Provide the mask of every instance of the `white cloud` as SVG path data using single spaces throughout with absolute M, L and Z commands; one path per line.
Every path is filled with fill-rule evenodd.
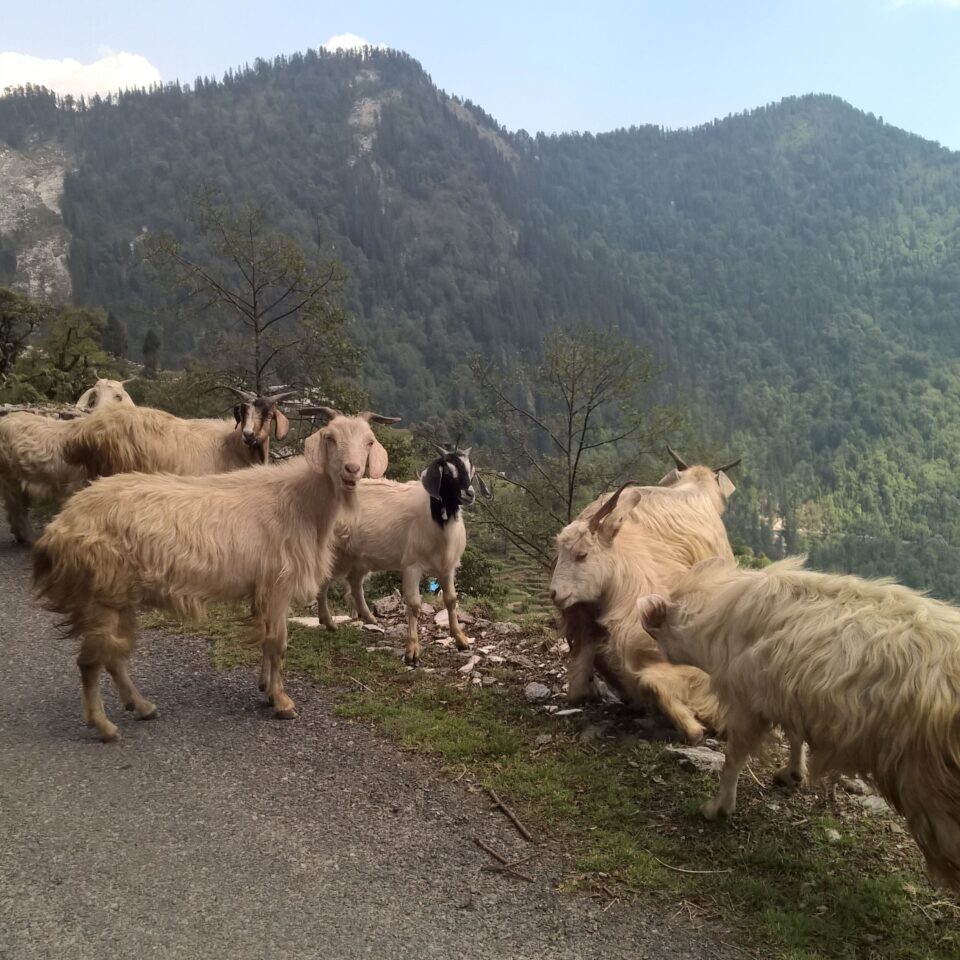
M 353 33 L 343 33 L 345 34 L 334 35 L 321 45 L 322 48 L 331 52 L 338 50 L 350 50 L 362 48 L 367 46 L 379 49 L 386 49 L 385 44 L 375 44 Z
M 90 64 L 83 64 L 71 58 L 60 60 L 44 59 L 14 52 L 0 52 L 0 93 L 6 88 L 28 84 L 41 85 L 62 95 L 83 96 L 88 97 L 96 93 L 103 95 L 124 89 L 146 87 L 162 81 L 161 73 L 143 55 L 103 50 L 101 58 Z

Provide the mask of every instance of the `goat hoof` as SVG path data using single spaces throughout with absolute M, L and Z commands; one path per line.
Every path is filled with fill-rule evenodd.
M 470 648 L 471 644 L 468 638 L 454 638 L 457 650 L 461 651 L 466 650 Z
M 709 821 L 715 821 L 721 816 L 725 817 L 729 816 L 732 811 L 727 810 L 716 800 L 710 800 L 701 805 L 699 811 L 702 817 Z
M 120 730 L 114 726 L 112 730 L 108 729 L 100 729 L 100 738 L 103 743 L 111 743 L 119 741 L 121 738 Z
M 420 666 L 420 661 L 419 656 L 415 656 L 411 657 L 405 654 L 403 658 L 403 661 L 405 665 L 412 668 L 416 668 Z
M 147 712 L 137 715 L 136 719 L 142 721 L 149 721 L 157 719 L 159 715 L 158 710 L 156 706 L 152 706 Z
M 804 778 L 803 774 L 799 774 L 785 767 L 777 770 L 773 775 L 773 779 L 776 784 L 789 789 L 793 789 L 799 787 L 802 783 Z
M 258 683 L 258 690 L 261 692 L 265 692 L 267 688 L 267 684 L 265 682 L 262 682 Z
M 275 718 L 283 720 L 293 720 L 298 718 L 298 713 L 295 707 L 275 711 Z

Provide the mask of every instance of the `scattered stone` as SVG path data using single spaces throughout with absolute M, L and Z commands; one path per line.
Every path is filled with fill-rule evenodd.
M 421 614 L 427 616 L 433 616 L 435 612 L 435 608 L 429 603 L 421 603 Z
M 551 696 L 551 692 L 550 688 L 543 684 L 538 682 L 529 682 L 524 689 L 524 694 L 528 701 L 534 702 L 547 699 Z
M 445 629 L 449 628 L 449 618 L 447 610 L 443 609 L 436 613 L 434 620 L 435 624 Z M 475 622 L 473 616 L 464 610 L 458 609 L 457 614 L 459 622 L 463 624 L 471 624 Z
M 469 658 L 465 664 L 458 669 L 458 672 L 462 674 L 471 674 L 474 668 L 480 661 L 481 657 L 477 655 L 474 655 Z
M 482 676 L 482 682 L 483 686 L 494 686 L 497 682 L 496 678 L 489 676 Z
M 447 648 L 451 647 L 455 645 L 455 640 L 451 637 L 446 637 L 444 638 L 435 638 L 433 642 L 435 644 Z
M 876 795 L 867 795 L 865 796 L 854 796 L 853 799 L 868 813 L 876 814 L 889 812 L 890 808 L 884 799 Z
M 520 667 L 531 670 L 537 669 L 536 664 L 528 657 L 522 654 L 508 653 L 505 658 L 507 662 Z
M 288 622 L 310 628 L 319 628 L 320 623 L 318 617 L 290 617 Z
M 503 622 L 501 623 L 492 623 L 492 632 L 497 635 L 504 636 L 519 634 L 523 629 L 518 624 L 511 622 Z
M 537 745 L 541 746 L 550 743 L 554 740 L 554 736 L 551 734 L 543 734 L 537 736 L 535 741 Z
M 860 778 L 841 776 L 839 780 L 839 784 L 842 789 L 848 793 L 860 796 L 865 796 L 873 794 L 875 792 L 865 781 Z
M 498 655 L 492 654 L 486 659 L 492 664 L 500 664 L 505 663 L 505 658 Z
M 828 843 L 836 843 L 841 840 L 841 836 L 840 832 L 833 828 L 830 828 L 825 831 L 825 837 Z
M 402 598 L 395 593 L 377 600 L 373 604 L 373 610 L 376 615 L 380 617 L 384 617 L 402 612 L 403 604 Z
M 602 724 L 591 724 L 585 726 L 581 731 L 578 738 L 582 742 L 589 742 L 603 738 L 607 731 L 607 726 Z
M 346 615 L 333 615 L 332 619 L 335 625 L 339 625 L 351 622 L 354 618 L 350 616 Z
M 476 630 L 489 630 L 492 626 L 492 621 L 482 618 L 478 618 L 474 620 L 474 626 Z
M 566 717 L 581 713 L 583 712 L 582 708 L 567 708 L 563 709 L 557 710 L 554 715 L 558 717 Z
M 717 772 L 721 770 L 725 759 L 723 753 L 704 746 L 669 746 L 665 748 L 667 754 L 674 758 L 682 769 L 689 771 L 696 771 Z
M 385 630 L 381 625 L 365 623 L 362 625 L 362 629 L 370 632 L 374 632 L 382 634 L 385 634 Z

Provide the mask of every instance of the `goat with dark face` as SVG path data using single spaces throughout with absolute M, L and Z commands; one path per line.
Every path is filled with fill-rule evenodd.
M 242 443 L 252 450 L 256 448 L 260 454 L 260 463 L 266 463 L 269 459 L 270 429 L 273 423 L 275 439 L 283 440 L 289 432 L 289 420 L 278 407 L 278 403 L 294 395 L 295 390 L 264 397 L 233 387 L 229 387 L 241 400 L 233 409 L 234 418 L 241 433 Z
M 438 449 L 441 455 L 423 470 L 419 481 L 361 480 L 357 488 L 358 509 L 354 514 L 342 516 L 336 530 L 334 560 L 328 581 L 322 586 L 317 599 L 320 621 L 329 629 L 337 629 L 327 604 L 327 593 L 331 580 L 345 576 L 359 617 L 369 624 L 377 621 L 367 606 L 363 591 L 363 581 L 371 571 L 401 571 L 408 625 L 405 661 L 414 667 L 419 661 L 418 619 L 421 605 L 420 584 L 423 573 L 438 577 L 451 633 L 459 650 L 467 648 L 470 642 L 458 621 L 455 573 L 466 545 L 466 532 L 460 509 L 475 502 L 477 487 L 482 495 L 489 498 L 490 491 L 474 469 L 469 451 Z
M 63 449 L 66 463 L 82 468 L 88 479 L 131 472 L 176 474 L 182 476 L 200 476 L 229 472 L 268 462 L 271 424 L 278 440 L 286 436 L 290 423 L 277 406 L 290 392 L 260 398 L 230 386 L 241 401 L 235 408 L 233 420 L 211 419 L 186 420 L 151 408 L 118 407 L 95 411 L 78 426 Z
M 442 527 L 448 522 L 458 517 L 461 506 L 471 506 L 476 500 L 475 480 L 483 497 L 490 499 L 491 495 L 484 481 L 476 472 L 470 459 L 472 448 L 448 450 L 441 446 L 434 445 L 440 454 L 421 474 L 421 483 L 430 496 L 431 518 Z

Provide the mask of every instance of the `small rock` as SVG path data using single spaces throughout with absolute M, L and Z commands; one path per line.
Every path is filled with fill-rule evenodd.
M 842 789 L 848 793 L 860 796 L 866 796 L 874 793 L 873 789 L 861 778 L 841 776 L 839 782 Z
M 854 796 L 853 799 L 868 813 L 884 813 L 889 812 L 890 808 L 884 799 L 876 795 L 867 795 L 865 796 Z
M 462 674 L 470 674 L 479 661 L 480 663 L 481 657 L 477 655 L 472 655 L 464 665 L 459 668 L 458 672 Z
M 487 658 L 490 663 L 495 664 L 501 664 L 505 662 L 505 658 L 499 655 L 491 654 Z
M 551 696 L 551 692 L 550 688 L 543 684 L 538 682 L 529 682 L 524 689 L 524 694 L 528 701 L 534 702 L 547 699 Z
M 606 726 L 599 724 L 587 724 L 581 731 L 578 739 L 582 742 L 587 742 L 602 739 L 606 732 Z
M 833 828 L 830 828 L 825 831 L 825 838 L 828 843 L 836 843 L 841 840 L 841 836 L 840 832 Z
M 492 623 L 492 630 L 495 635 L 503 636 L 519 634 L 523 629 L 517 624 L 512 622 Z
M 544 745 L 550 743 L 554 740 L 554 736 L 551 734 L 543 734 L 537 736 L 535 741 L 537 745 Z
M 721 770 L 725 759 L 723 753 L 704 746 L 669 746 L 665 748 L 668 755 L 672 756 L 678 762 L 682 769 L 694 771 L 701 771 L 716 772 Z
M 421 614 L 427 616 L 433 616 L 435 612 L 435 608 L 429 603 L 421 603 Z
M 370 632 L 374 632 L 382 634 L 385 634 L 385 630 L 381 625 L 365 623 L 362 625 L 362 629 Z
M 583 712 L 582 708 L 565 708 L 567 709 L 557 710 L 554 715 L 558 717 L 566 717 L 581 713 Z
M 517 666 L 532 670 L 536 669 L 536 664 L 528 657 L 522 654 L 506 654 L 506 661 Z
M 488 676 L 482 676 L 482 686 L 492 686 L 497 683 L 496 678 Z
M 373 611 L 377 616 L 382 617 L 399 613 L 403 606 L 402 598 L 397 594 L 393 594 L 374 601 L 373 606 Z
M 482 618 L 478 618 L 474 620 L 474 626 L 476 630 L 486 630 L 490 629 L 492 625 L 492 621 Z
M 332 616 L 333 623 L 339 626 L 344 623 L 348 623 L 355 618 L 353 618 L 347 615 L 336 615 Z
M 449 618 L 447 610 L 443 609 L 434 615 L 434 621 L 436 625 L 445 628 L 449 628 Z M 467 624 L 472 624 L 474 621 L 474 617 L 464 610 L 458 609 L 457 616 L 460 623 Z
M 290 617 L 288 622 L 306 627 L 319 628 L 320 623 L 318 617 Z

